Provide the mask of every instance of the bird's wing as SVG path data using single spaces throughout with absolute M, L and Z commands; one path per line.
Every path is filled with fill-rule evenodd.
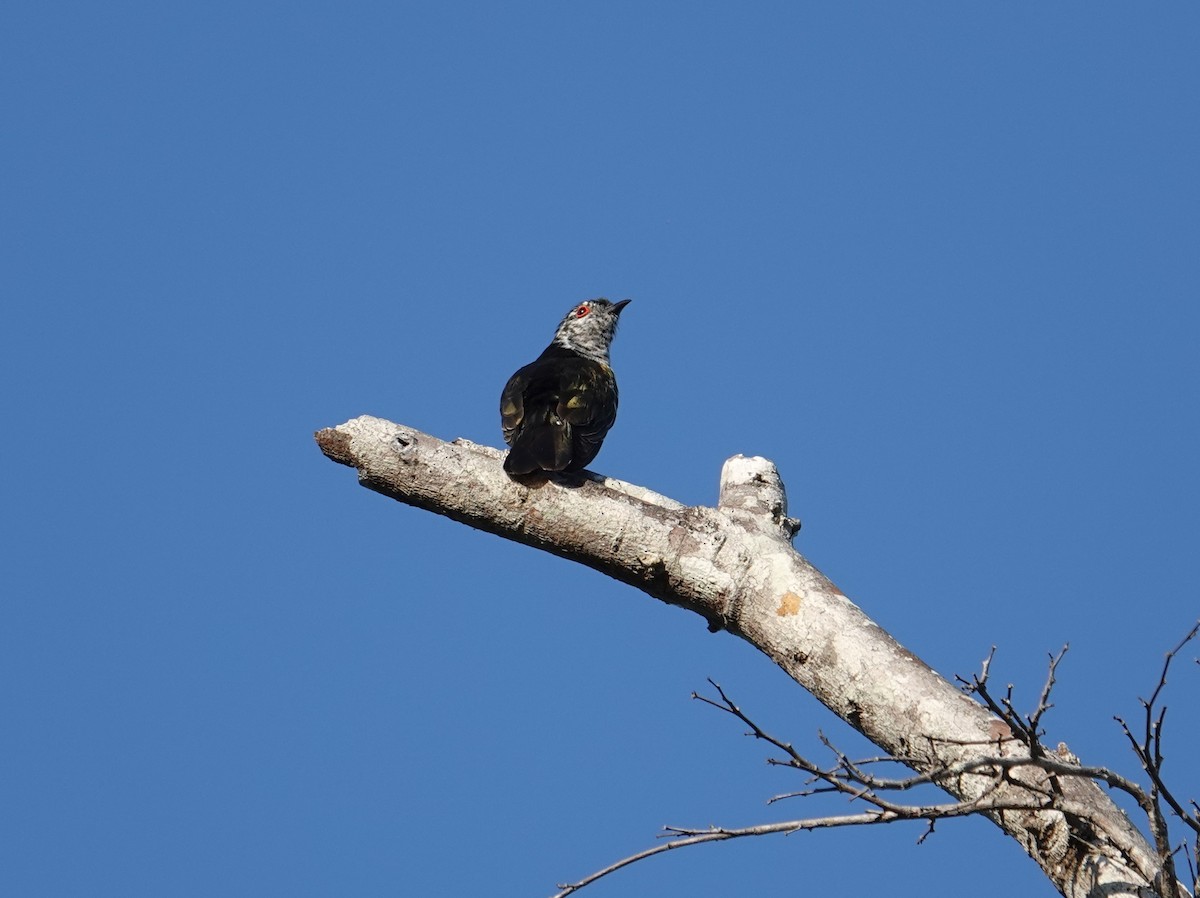
M 581 466 L 586 465 L 596 456 L 607 433 L 615 421 L 618 402 L 617 384 L 610 367 L 590 363 L 581 366 L 574 372 L 568 387 L 561 395 L 558 410 L 559 416 L 572 425 L 574 438 L 580 451 L 575 461 Z
M 503 434 L 506 444 L 512 445 L 522 425 L 524 418 L 524 400 L 523 395 L 527 385 L 527 374 L 530 366 L 525 366 L 512 375 L 502 393 L 500 404 L 501 420 Z

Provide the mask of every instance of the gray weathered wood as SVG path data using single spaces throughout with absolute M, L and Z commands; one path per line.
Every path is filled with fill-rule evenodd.
M 659 599 L 704 615 L 712 629 L 723 629 L 752 643 L 831 710 L 889 754 L 928 774 L 982 757 L 1015 756 L 1025 751 L 1000 721 L 889 636 L 792 547 L 790 540 L 798 524 L 788 517 L 784 488 L 774 465 L 765 459 L 735 456 L 724 465 L 718 507 L 689 507 L 635 485 L 587 474 L 568 480 L 519 484 L 503 474 L 500 451 L 463 440 L 448 443 L 400 424 L 365 416 L 316 434 L 319 445 L 329 458 L 357 469 L 362 485 L 400 501 L 587 565 Z M 1161 866 L 1153 849 L 1106 793 L 1091 781 L 1068 778 L 1051 808 L 990 813 L 993 820 L 1019 843 L 1067 898 L 1110 898 L 1158 895 L 1151 885 Z M 977 799 L 992 783 L 992 777 L 964 773 L 944 785 L 959 800 Z M 1046 799 L 1015 784 L 993 800 L 1039 807 Z M 1044 782 L 1044 773 L 1022 768 L 1026 783 Z

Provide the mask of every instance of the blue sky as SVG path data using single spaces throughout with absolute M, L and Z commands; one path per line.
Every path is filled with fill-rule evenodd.
M 632 297 L 614 351 L 622 413 L 593 468 L 694 504 L 712 504 L 722 460 L 737 452 L 773 458 L 804 527 L 795 545 L 884 627 L 946 676 L 972 673 L 994 643 L 995 671 L 1032 709 L 1049 654 L 1070 641 L 1048 733 L 1090 762 L 1134 770 L 1111 715 L 1136 715 L 1167 650 L 1197 618 L 1200 274 L 1200 9 L 1194 4 L 571 4 L 47 3 L 7 8 L 0 33 L 4 118 L 0 182 L 5 464 L 0 789 L 0 892 L 16 895 L 538 895 L 650 844 L 662 824 L 735 826 L 820 812 L 819 806 L 764 801 L 796 787 L 732 721 L 688 698 L 712 676 L 765 726 L 817 755 L 819 730 L 854 752 L 867 747 L 749 646 L 594 572 L 382 499 L 319 454 L 311 432 L 368 412 L 438 435 L 499 445 L 498 396 L 506 377 L 544 347 L 565 309 L 586 296 Z M 800 887 L 815 893 L 956 894 L 1053 894 L 1036 867 L 989 823 L 967 820 L 915 847 L 919 827 L 817 833 L 705 847 L 647 861 L 590 888 L 587 896 L 720 896 Z M 1168 772 L 1184 796 L 1200 796 L 1195 650 L 1170 682 Z

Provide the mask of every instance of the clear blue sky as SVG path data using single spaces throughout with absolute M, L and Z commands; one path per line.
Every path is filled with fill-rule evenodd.
M 498 397 L 505 378 L 544 347 L 564 310 L 586 296 L 632 297 L 614 351 L 622 413 L 593 468 L 695 504 L 714 502 L 721 461 L 739 451 L 776 460 L 804 525 L 796 546 L 896 637 L 946 676 L 971 673 L 996 643 L 996 674 L 1032 707 L 1048 654 L 1070 641 L 1049 733 L 1089 761 L 1135 770 L 1110 715 L 1135 715 L 1166 650 L 1200 614 L 1200 352 L 1200 6 L 1194 3 L 408 4 L 46 2 L 9 5 L 0 27 L 3 122 L 0 236 L 4 421 L 0 893 L 44 896 L 537 896 L 651 843 L 662 824 L 740 825 L 813 813 L 818 807 L 763 801 L 797 786 L 729 719 L 688 699 L 711 675 L 768 727 L 816 754 L 819 729 L 855 752 L 862 742 L 747 645 L 591 571 L 382 499 L 318 453 L 311 432 L 367 412 L 446 437 L 499 444 Z M 920 848 L 917 827 L 811 834 L 696 849 L 651 860 L 583 892 L 596 897 L 759 894 L 1052 894 L 1037 868 L 989 823 L 945 824 Z M 1172 682 L 1168 771 L 1184 795 L 1199 797 L 1200 675 L 1190 652 Z

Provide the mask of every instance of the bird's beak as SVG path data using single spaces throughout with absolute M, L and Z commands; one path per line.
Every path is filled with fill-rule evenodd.
M 630 298 L 622 300 L 622 301 L 615 303 L 613 307 L 615 312 L 619 315 L 623 308 L 631 302 Z

